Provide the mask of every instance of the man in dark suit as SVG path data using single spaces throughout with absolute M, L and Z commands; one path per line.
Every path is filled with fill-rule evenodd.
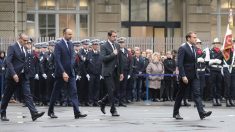
M 174 107 L 173 116 L 173 118 L 178 119 L 184 119 L 180 116 L 179 111 L 179 109 L 181 105 L 181 102 L 184 96 L 185 92 L 187 88 L 191 87 L 193 96 L 200 118 L 202 119 L 211 115 L 212 112 L 210 111 L 206 112 L 203 108 L 202 100 L 200 94 L 200 83 L 198 75 L 196 68 L 196 56 L 195 49 L 194 45 L 196 44 L 197 37 L 196 33 L 192 32 L 188 32 L 186 36 L 186 40 L 187 42 L 183 44 L 179 47 L 178 54 L 178 63 L 179 73 L 180 83 L 180 87 L 176 96 Z
M 23 47 L 27 44 L 28 40 L 28 36 L 26 34 L 22 33 L 20 35 L 19 33 L 18 41 L 14 44 L 8 47 L 6 62 L 7 67 L 6 76 L 6 89 L 5 89 L 1 105 L 1 111 L 0 109 L 1 115 L 1 120 L 4 121 L 9 121 L 6 116 L 6 111 L 8 104 L 9 101 L 12 95 L 17 88 L 22 88 L 26 106 L 29 108 L 32 118 L 33 121 L 42 116 L 43 116 L 44 112 L 38 112 L 33 103 L 32 94 L 31 96 L 29 81 L 30 76 L 28 68 L 26 68 L 27 63 L 26 62 L 27 55 L 28 55 L 25 48 Z
M 115 97 L 114 93 L 116 90 L 118 86 L 119 82 L 119 80 L 123 80 L 124 76 L 123 75 L 122 65 L 120 53 L 120 46 L 116 43 L 115 43 L 117 36 L 116 32 L 112 30 L 108 32 L 108 39 L 100 48 L 101 51 L 100 52 L 102 63 L 102 75 L 104 78 L 105 87 L 107 88 L 107 95 L 99 101 L 98 102 L 101 107 L 101 111 L 105 114 L 105 107 L 107 103 L 107 101 L 109 101 L 111 106 L 110 113 L 111 111 L 112 116 L 120 116 L 117 112 L 115 105 Z
M 74 67 L 75 61 L 75 53 L 73 45 L 71 41 L 70 41 L 72 37 L 72 30 L 67 28 L 66 27 L 63 31 L 63 39 L 60 40 L 55 46 L 54 52 L 55 66 L 55 82 L 50 101 L 49 109 L 48 110 L 48 115 L 52 118 L 58 118 L 54 113 L 54 107 L 57 97 L 59 94 L 61 89 L 67 87 L 68 87 L 69 92 L 73 107 L 75 119 L 77 119 L 81 117 L 85 117 L 88 115 L 84 114 L 81 114 L 79 107 L 76 83 Z

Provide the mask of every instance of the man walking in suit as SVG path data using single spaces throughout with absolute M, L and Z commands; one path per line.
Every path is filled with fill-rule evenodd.
M 28 68 L 26 68 L 27 63 L 26 62 L 27 53 L 25 48 L 24 47 L 28 42 L 28 37 L 25 33 L 20 33 L 17 42 L 14 44 L 8 47 L 6 62 L 7 67 L 6 76 L 6 89 L 5 89 L 1 105 L 0 114 L 1 112 L 1 120 L 4 121 L 9 121 L 6 116 L 6 111 L 9 101 L 12 96 L 12 95 L 17 88 L 22 88 L 23 93 L 26 106 L 29 108 L 31 115 L 33 121 L 42 116 L 43 116 L 44 112 L 38 112 L 33 103 L 32 95 L 31 94 L 30 89 L 30 85 L 29 81 L 30 75 Z
M 101 108 L 101 110 L 105 115 L 105 107 L 109 100 L 111 107 L 110 111 L 112 115 L 113 116 L 120 116 L 117 112 L 115 105 L 115 96 L 114 94 L 118 86 L 120 80 L 122 81 L 124 77 L 123 74 L 122 65 L 120 53 L 120 46 L 116 43 L 115 43 L 117 36 L 116 32 L 112 30 L 108 32 L 108 39 L 100 48 L 101 51 L 100 52 L 102 63 L 102 75 L 104 78 L 105 87 L 107 88 L 107 95 L 99 101 L 98 102 Z
M 55 66 L 55 82 L 50 101 L 50 103 L 48 111 L 48 116 L 52 118 L 58 118 L 54 113 L 54 106 L 58 95 L 59 95 L 61 88 L 65 88 L 65 85 L 69 91 L 69 92 L 73 107 L 75 119 L 77 119 L 81 117 L 85 117 L 88 115 L 84 114 L 81 114 L 79 107 L 76 83 L 74 67 L 75 63 L 75 53 L 73 45 L 71 41 L 70 41 L 72 37 L 72 30 L 67 28 L 66 27 L 63 31 L 63 39 L 60 40 L 55 46 L 54 52 Z
M 178 63 L 179 73 L 180 83 L 180 87 L 176 96 L 173 113 L 173 118 L 182 120 L 183 118 L 180 116 L 179 111 L 182 99 L 183 99 L 185 92 L 187 88 L 191 87 L 193 96 L 200 118 L 201 119 L 202 119 L 211 115 L 212 112 L 210 111 L 206 112 L 203 108 L 202 100 L 200 94 L 200 83 L 196 67 L 196 59 L 195 46 L 197 38 L 197 37 L 196 33 L 192 32 L 188 32 L 186 36 L 186 40 L 187 42 L 183 44 L 179 47 L 178 54 Z

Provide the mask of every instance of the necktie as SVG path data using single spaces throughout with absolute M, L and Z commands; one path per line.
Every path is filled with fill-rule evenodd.
M 116 48 L 114 44 L 112 44 L 113 48 L 114 51 Z
M 192 47 L 192 52 L 195 59 L 195 51 L 194 46 L 190 46 Z
M 25 57 L 25 55 L 24 50 L 22 45 L 21 47 L 21 51 L 23 56 Z

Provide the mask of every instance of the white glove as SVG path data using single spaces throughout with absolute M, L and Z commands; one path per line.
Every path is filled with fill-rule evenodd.
M 216 61 L 215 59 L 210 59 L 209 64 L 210 65 L 214 64 Z
M 86 57 L 82 57 L 82 60 L 85 61 L 86 61 Z
M 42 74 L 42 77 L 45 79 L 47 79 L 47 75 L 45 74 L 46 73 Z
M 130 79 L 131 76 L 129 75 L 128 74 L 127 79 Z
M 202 57 L 198 57 L 200 58 L 197 58 L 197 62 L 204 62 L 205 61 Z
M 35 74 L 35 75 L 34 79 L 37 80 L 39 80 L 39 78 L 38 74 Z
M 86 76 L 88 80 L 89 82 L 90 80 L 90 75 L 88 73 Z
M 218 59 L 216 59 L 217 64 L 221 64 L 222 61 Z
M 5 67 L 2 67 L 2 71 L 6 70 L 5 69 Z
M 206 52 L 205 61 L 207 61 L 207 63 L 210 59 L 210 50 L 211 49 L 207 48 L 203 50 Z
M 139 72 L 139 74 L 142 74 L 142 72 Z
M 100 74 L 100 80 L 103 79 L 103 78 Z
M 55 77 L 54 72 L 53 74 L 51 74 L 54 79 Z
M 80 80 L 81 78 L 81 76 L 77 75 L 76 76 L 76 80 Z

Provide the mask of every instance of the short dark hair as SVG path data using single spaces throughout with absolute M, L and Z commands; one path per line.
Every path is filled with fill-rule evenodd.
M 111 29 L 108 33 L 108 36 L 111 37 L 112 35 L 112 33 L 116 33 L 116 31 L 112 30 Z
M 64 28 L 63 31 L 63 33 L 64 35 L 69 28 Z
M 192 34 L 197 34 L 195 32 L 191 31 L 187 33 L 185 37 L 186 39 L 187 42 L 189 37 L 190 38 Z

